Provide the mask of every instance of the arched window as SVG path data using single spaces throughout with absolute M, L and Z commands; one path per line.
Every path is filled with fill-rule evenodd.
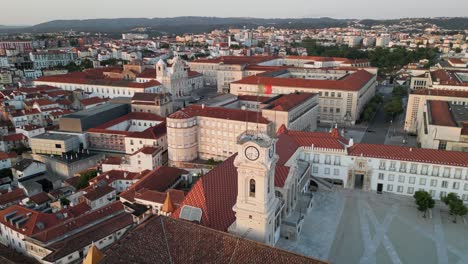
M 256 188 L 255 184 L 255 180 L 253 179 L 251 179 L 250 181 L 249 192 L 250 190 L 249 194 L 250 192 L 249 196 L 251 197 L 255 197 L 255 188 Z

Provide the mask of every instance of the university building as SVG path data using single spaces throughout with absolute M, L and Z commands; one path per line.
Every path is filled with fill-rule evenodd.
M 303 219 L 310 206 L 310 186 L 317 185 L 321 188 L 328 188 L 333 184 L 347 188 L 378 192 L 388 192 L 403 195 L 412 196 L 418 189 L 427 191 L 437 200 L 451 192 L 458 194 L 468 204 L 468 153 L 373 144 L 354 144 L 353 140 L 343 138 L 336 127 L 329 132 L 316 132 L 290 131 L 283 125 L 278 131 L 276 137 L 250 132 L 241 134 L 237 141 L 237 153 L 228 158 L 224 162 L 197 181 L 180 206 L 171 216 L 197 222 L 204 226 L 221 231 L 232 233 L 270 245 L 274 245 L 280 237 L 295 239 L 301 232 Z
M 316 93 L 319 94 L 319 119 L 321 122 L 346 124 L 350 125 L 355 123 L 359 118 L 366 104 L 375 94 L 375 89 L 377 85 L 376 75 L 365 70 L 315 69 L 305 69 L 289 68 L 246 77 L 230 84 L 230 93 L 237 95 L 265 95 L 265 90 L 259 89 L 259 85 L 267 87 L 272 95 L 285 94 L 300 92 Z

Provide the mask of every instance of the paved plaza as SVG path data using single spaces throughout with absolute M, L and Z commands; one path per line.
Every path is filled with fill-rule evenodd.
M 457 225 L 453 222 L 444 205 L 438 204 L 433 210 L 432 218 L 423 218 L 421 213 L 417 210 L 412 197 L 407 197 L 391 194 L 380 194 L 351 190 L 336 189 L 331 192 L 320 191 L 316 193 L 312 210 L 305 219 L 302 233 L 297 241 L 290 241 L 283 239 L 279 240 L 276 246 L 301 254 L 330 261 L 332 263 L 365 263 L 423 263 L 428 264 L 435 263 L 446 264 L 450 263 L 463 264 L 468 263 L 468 224 L 459 218 Z

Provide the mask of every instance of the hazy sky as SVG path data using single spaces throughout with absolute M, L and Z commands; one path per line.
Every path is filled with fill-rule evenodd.
M 120 17 L 149 17 L 199 16 L 238 17 L 270 17 L 287 18 L 319 17 L 326 16 L 336 18 L 390 18 L 413 17 L 458 16 L 468 16 L 468 0 L 446 0 L 437 2 L 425 0 L 310 0 L 235 0 L 231 1 L 221 0 L 137 0 L 37 0 L 9 0 L 7 5 L 2 5 L 2 11 L 0 17 L 0 25 L 30 25 L 57 19 L 115 18 Z

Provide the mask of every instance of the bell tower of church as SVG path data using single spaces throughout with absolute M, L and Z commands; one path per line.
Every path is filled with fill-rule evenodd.
M 275 147 L 276 140 L 271 138 L 265 134 L 259 134 L 255 135 L 243 134 L 238 141 L 238 155 L 234 161 L 234 165 L 237 169 L 238 173 L 238 190 L 236 203 L 233 208 L 236 214 L 236 220 L 229 229 L 230 232 L 240 236 L 270 245 L 274 245 L 279 236 L 279 213 L 276 212 L 279 205 L 279 201 L 275 194 L 274 186 L 275 168 L 278 157 L 276 154 Z

